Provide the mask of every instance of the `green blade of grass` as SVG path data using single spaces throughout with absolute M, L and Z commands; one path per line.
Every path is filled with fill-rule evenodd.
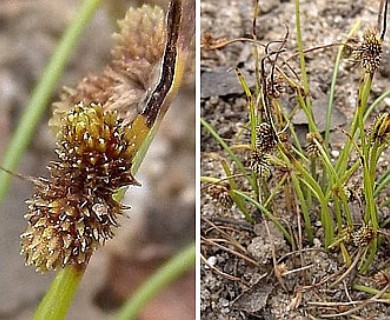
M 122 307 L 117 316 L 116 319 L 121 320 L 136 320 L 139 312 L 146 304 L 149 301 L 159 292 L 166 287 L 176 279 L 187 271 L 194 267 L 196 254 L 196 245 L 193 243 L 181 251 L 177 254 L 161 267 L 160 267 L 156 273 L 143 284 L 126 304 Z
M 333 72 L 329 95 L 327 107 L 325 127 L 324 144 L 326 151 L 328 148 L 330 137 L 330 132 L 331 120 L 333 105 L 335 90 L 337 79 L 339 68 L 343 53 L 345 45 L 347 42 L 357 30 L 361 24 L 361 20 L 357 20 L 348 34 L 339 47 L 334 67 Z
M 3 167 L 11 171 L 15 171 L 34 135 L 35 129 L 43 113 L 47 107 L 51 96 L 56 88 L 59 79 L 62 74 L 71 54 L 80 38 L 85 28 L 100 4 L 101 0 L 85 0 L 82 4 L 76 17 L 66 30 L 57 47 L 50 61 L 43 72 L 41 77 L 32 94 L 31 98 L 7 147 L 2 163 Z M 0 175 L 0 202 L 3 200 L 9 187 L 11 176 L 7 173 L 1 170 Z
M 390 170 L 387 170 L 381 175 L 377 182 L 377 185 L 375 189 L 374 194 L 375 197 L 378 196 L 381 191 L 389 184 L 390 184 Z
M 227 144 L 225 142 L 218 134 L 214 128 L 205 120 L 202 117 L 200 120 L 201 124 L 215 139 L 222 147 L 228 154 L 232 160 L 237 166 L 238 168 L 244 175 L 253 189 L 256 190 L 257 188 L 254 181 L 253 181 L 249 175 L 247 175 L 247 171 L 243 164 L 242 163 Z
M 249 211 L 245 206 L 245 204 L 240 197 L 237 197 L 233 191 L 238 189 L 238 186 L 235 180 L 232 176 L 232 173 L 226 161 L 222 159 L 221 164 L 224 170 L 230 185 L 230 189 L 229 193 L 233 201 L 244 215 L 247 222 L 253 224 L 253 220 Z
M 296 174 L 292 173 L 291 175 L 291 179 L 294 187 L 294 190 L 297 196 L 299 201 L 298 202 L 303 214 L 305 224 L 305 228 L 308 239 L 310 243 L 313 243 L 314 236 L 313 232 L 313 228 L 311 222 L 309 211 L 307 207 L 306 198 L 305 200 L 304 194 L 300 185 L 299 179 L 297 178 Z
M 387 91 L 377 98 L 367 109 L 364 115 L 364 122 L 366 122 L 373 111 L 385 98 L 390 96 L 390 90 L 388 91 Z
M 283 234 L 287 240 L 291 245 L 293 244 L 293 240 L 291 235 L 283 226 L 276 217 L 273 216 L 270 211 L 269 211 L 265 208 L 257 201 L 246 194 L 240 191 L 234 190 L 234 193 L 238 195 L 244 199 L 250 202 L 261 212 L 271 221 L 275 224 L 275 225 Z
M 352 288 L 359 291 L 368 293 L 373 295 L 377 295 L 381 293 L 381 291 L 377 289 L 363 285 L 358 284 L 354 284 L 353 283 Z M 381 298 L 383 299 L 390 300 L 390 293 L 384 293 L 379 296 L 381 297 L 377 297 L 377 299 Z

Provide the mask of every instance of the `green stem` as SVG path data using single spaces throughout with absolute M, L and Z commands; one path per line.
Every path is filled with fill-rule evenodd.
M 367 258 L 363 257 L 360 264 L 358 268 L 361 273 L 364 274 L 366 273 L 373 262 L 377 254 L 378 248 L 378 239 L 376 236 L 371 242 L 368 248 L 367 247 L 368 253 L 369 253 Z
M 390 183 L 390 169 L 387 170 L 387 171 L 382 174 L 378 180 L 377 185 L 375 189 L 374 196 L 378 196 L 381 191 Z
M 338 73 L 340 64 L 344 50 L 346 44 L 349 38 L 354 34 L 361 24 L 361 20 L 357 20 L 350 31 L 339 47 L 334 67 L 333 72 L 330 90 L 327 107 L 325 127 L 324 142 L 324 146 L 325 150 L 329 155 L 330 131 L 331 123 L 334 97 L 337 80 Z M 324 188 L 326 185 L 327 175 L 325 171 L 322 176 L 322 187 Z
M 33 320 L 44 320 L 48 319 L 53 320 L 60 320 L 65 319 L 68 310 L 79 283 L 85 271 L 76 269 L 72 266 L 67 266 L 56 273 L 56 276 L 49 289 L 46 293 L 38 308 L 37 308 L 33 317 Z
M 35 129 L 43 113 L 46 109 L 52 94 L 56 87 L 70 56 L 73 51 L 85 28 L 100 4 L 101 0 L 85 0 L 78 12 L 78 14 L 65 32 L 58 45 L 50 61 L 43 72 L 39 81 L 32 94 L 31 98 L 7 147 L 2 163 L 3 167 L 11 171 L 15 171 L 34 135 Z M 11 176 L 5 172 L 0 171 L 0 202 L 4 199 L 9 187 Z
M 366 286 L 357 284 L 353 284 L 352 287 L 354 289 L 359 291 L 368 293 L 374 295 L 376 295 L 380 293 L 381 291 L 374 288 L 373 288 Z M 380 296 L 382 297 L 377 297 L 379 298 L 389 300 L 390 298 L 390 293 L 384 293 Z
M 297 41 L 297 45 L 299 53 L 299 59 L 302 77 L 303 77 L 303 84 L 306 98 L 308 96 L 309 92 L 309 84 L 306 69 L 304 52 L 303 51 L 303 45 L 301 28 L 300 13 L 300 2 L 299 0 L 295 0 L 295 9 L 296 25 Z
M 356 139 L 355 135 L 357 130 L 359 126 L 359 113 L 361 109 L 365 113 L 367 102 L 371 88 L 372 84 L 372 75 L 366 74 L 363 69 L 358 92 L 358 105 L 354 117 L 352 121 L 350 132 L 349 134 L 352 139 Z M 347 138 L 345 145 L 336 164 L 336 169 L 339 174 L 345 171 L 348 164 L 348 158 L 350 154 L 353 143 L 351 139 Z
M 291 173 L 291 177 L 294 187 L 295 192 L 299 200 L 299 204 L 301 208 L 303 215 L 305 224 L 305 228 L 308 239 L 311 244 L 313 243 L 314 235 L 309 212 L 303 192 L 298 179 L 295 174 L 296 173 Z
M 161 291 L 181 275 L 193 268 L 195 263 L 196 253 L 196 246 L 194 243 L 181 251 L 161 267 L 157 271 L 157 272 L 142 285 L 126 304 L 122 307 L 117 316 L 116 319 L 121 320 L 129 320 L 136 319 L 139 312 L 157 293 Z

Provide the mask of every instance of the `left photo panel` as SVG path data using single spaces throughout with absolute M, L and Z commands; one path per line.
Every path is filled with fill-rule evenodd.
M 20 1 L 4 0 L 0 14 L 0 48 L 7 48 L 0 53 L 0 223 L 0 319 L 84 319 L 195 320 L 196 308 L 195 260 L 196 255 L 195 208 L 196 107 L 195 94 L 195 0 L 106 1 L 98 0 Z

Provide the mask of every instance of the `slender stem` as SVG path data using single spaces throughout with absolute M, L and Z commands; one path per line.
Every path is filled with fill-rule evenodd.
M 71 54 L 73 51 L 85 28 L 100 4 L 101 0 L 87 0 L 82 2 L 82 7 L 78 10 L 78 14 L 65 32 L 58 45 L 50 61 L 43 72 L 39 81 L 32 94 L 32 96 L 7 147 L 2 163 L 3 167 L 11 171 L 15 171 L 34 135 L 35 129 L 40 119 L 48 105 L 50 98 L 54 91 L 62 74 Z M 4 199 L 9 187 L 11 176 L 2 170 L 0 173 L 0 202 Z
M 136 319 L 139 312 L 157 293 L 161 291 L 181 275 L 193 268 L 194 266 L 196 254 L 196 245 L 193 243 L 181 251 L 161 267 L 158 270 L 155 274 L 144 283 L 124 306 L 120 310 L 116 318 L 119 320 L 129 320 Z
M 353 284 L 352 287 L 354 289 L 359 291 L 368 293 L 374 295 L 376 295 L 380 293 L 381 291 L 377 289 L 370 287 L 362 285 L 357 284 Z M 390 300 L 390 294 L 388 293 L 383 293 L 380 298 L 381 298 L 385 299 Z
M 303 83 L 305 94 L 305 96 L 308 96 L 309 92 L 309 84 L 306 69 L 304 52 L 303 47 L 302 34 L 301 30 L 300 11 L 300 2 L 299 0 L 295 0 L 295 9 L 296 25 L 297 39 L 297 43 L 299 54 L 299 59 L 302 77 L 303 77 Z
M 367 258 L 362 259 L 360 264 L 359 267 L 359 271 L 363 274 L 365 274 L 366 273 L 373 262 L 377 254 L 378 248 L 378 239 L 376 236 L 371 242 L 368 248 L 367 247 L 368 253 L 369 253 Z
M 375 189 L 374 196 L 378 196 L 381 191 L 389 184 L 390 184 L 390 169 L 388 169 L 388 170 L 384 172 L 385 173 L 381 175 L 377 182 L 377 185 Z
M 60 320 L 65 319 L 67 312 L 80 281 L 84 273 L 84 270 L 78 270 L 72 266 L 67 266 L 56 273 L 56 276 L 49 289 L 46 293 L 38 308 L 37 308 L 33 317 L 33 320 L 44 320 L 48 319 L 53 320 Z
M 304 195 L 304 194 L 300 185 L 300 183 L 295 173 L 291 173 L 291 177 L 294 187 L 295 192 L 299 200 L 299 204 L 301 208 L 303 215 L 305 224 L 305 228 L 308 239 L 310 243 L 313 243 L 314 235 L 309 212 Z
M 235 193 L 250 202 L 265 215 L 268 219 L 272 221 L 275 225 L 283 234 L 287 240 L 292 246 L 293 244 L 293 239 L 291 235 L 283 226 L 275 216 L 257 201 L 246 194 L 240 191 L 234 190 Z

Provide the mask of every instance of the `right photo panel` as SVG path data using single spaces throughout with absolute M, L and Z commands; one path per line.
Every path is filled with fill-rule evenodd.
M 201 42 L 200 83 L 201 89 L 200 216 L 201 220 L 200 285 L 201 319 L 260 319 L 264 320 L 297 319 L 390 319 L 390 82 L 389 1 L 284 0 L 270 1 L 201 0 Z

